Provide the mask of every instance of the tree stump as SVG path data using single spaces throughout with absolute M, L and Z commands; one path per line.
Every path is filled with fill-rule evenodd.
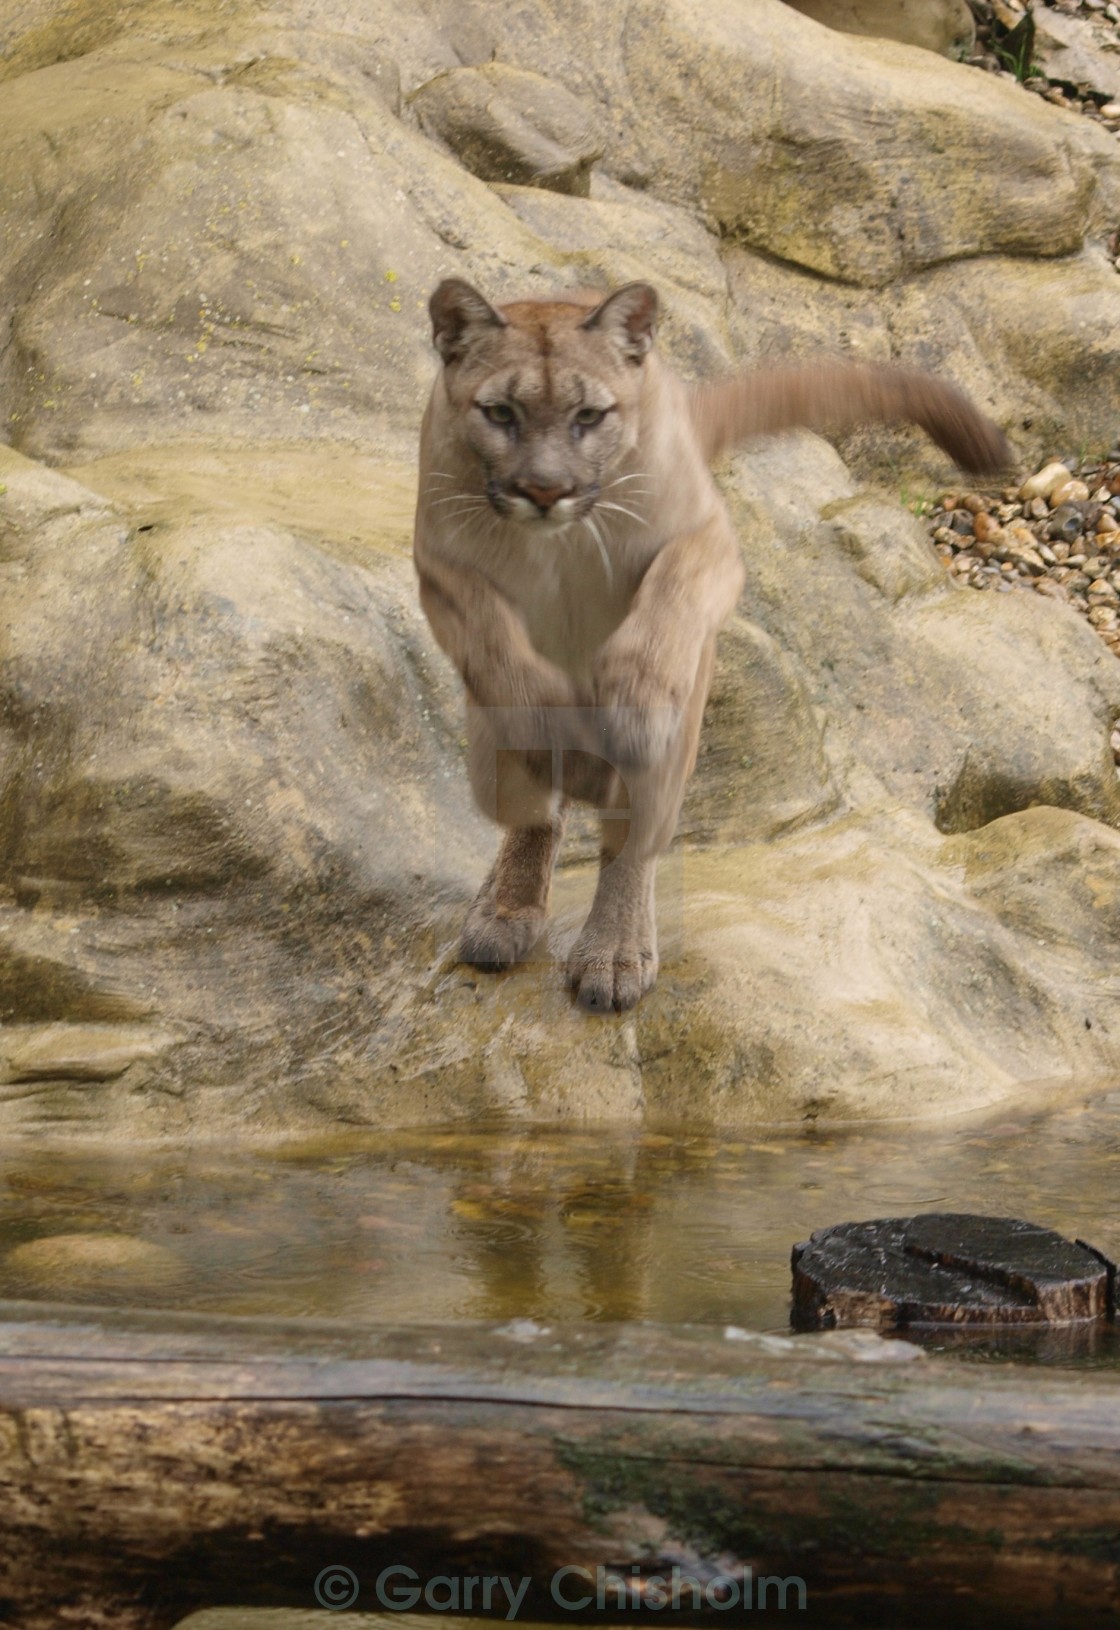
M 820 1230 L 793 1248 L 793 1323 L 800 1328 L 870 1325 L 884 1330 L 916 1324 L 1063 1325 L 1112 1316 L 1115 1268 L 1094 1248 L 1023 1220 L 938 1212 L 917 1217 L 846 1223 Z

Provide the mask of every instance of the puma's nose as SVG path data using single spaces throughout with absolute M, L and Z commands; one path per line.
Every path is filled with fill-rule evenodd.
M 519 485 L 516 490 L 523 496 L 528 498 L 544 515 L 561 499 L 569 495 L 574 489 L 569 486 L 545 486 L 527 482 Z

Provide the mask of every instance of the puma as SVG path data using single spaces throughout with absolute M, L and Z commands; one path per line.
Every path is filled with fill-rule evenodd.
M 694 763 L 718 630 L 734 609 L 744 576 L 729 516 L 707 465 L 714 455 L 747 437 L 800 425 L 834 431 L 864 420 L 919 424 L 961 467 L 991 471 L 1010 463 L 1010 450 L 1000 430 L 957 391 L 922 373 L 838 364 L 776 370 L 689 387 L 662 364 L 654 345 L 659 300 L 652 286 L 632 283 L 607 296 L 573 293 L 494 306 L 462 279 L 447 279 L 430 298 L 433 340 L 443 362 L 423 421 L 414 548 L 421 603 L 437 641 L 458 669 L 466 688 L 469 777 L 479 807 L 507 829 L 496 863 L 470 909 L 460 945 L 464 962 L 502 969 L 525 957 L 542 933 L 569 799 L 590 801 L 601 811 L 601 863 L 594 903 L 568 959 L 568 977 L 582 1007 L 601 1013 L 629 1009 L 654 985 L 658 966 L 653 884 L 657 857 L 669 845 Z

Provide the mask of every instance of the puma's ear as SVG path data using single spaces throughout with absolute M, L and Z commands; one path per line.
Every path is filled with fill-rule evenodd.
M 654 287 L 642 282 L 634 282 L 624 286 L 606 299 L 581 325 L 586 329 L 599 331 L 615 343 L 629 361 L 640 363 L 654 344 L 659 306 L 658 296 Z
M 433 328 L 433 342 L 446 364 L 463 355 L 474 339 L 484 332 L 505 327 L 507 322 L 473 287 L 462 279 L 450 278 L 442 281 L 431 296 L 429 307 Z

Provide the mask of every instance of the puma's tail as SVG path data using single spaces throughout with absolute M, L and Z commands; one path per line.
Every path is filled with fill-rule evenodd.
M 838 432 L 866 422 L 917 423 L 962 469 L 976 473 L 994 473 L 1008 468 L 1013 462 L 1012 450 L 1001 430 L 960 392 L 928 374 L 886 367 L 827 363 L 814 367 L 792 367 L 739 375 L 693 388 L 690 394 L 692 418 L 706 459 L 750 437 L 801 426 L 824 432 Z

